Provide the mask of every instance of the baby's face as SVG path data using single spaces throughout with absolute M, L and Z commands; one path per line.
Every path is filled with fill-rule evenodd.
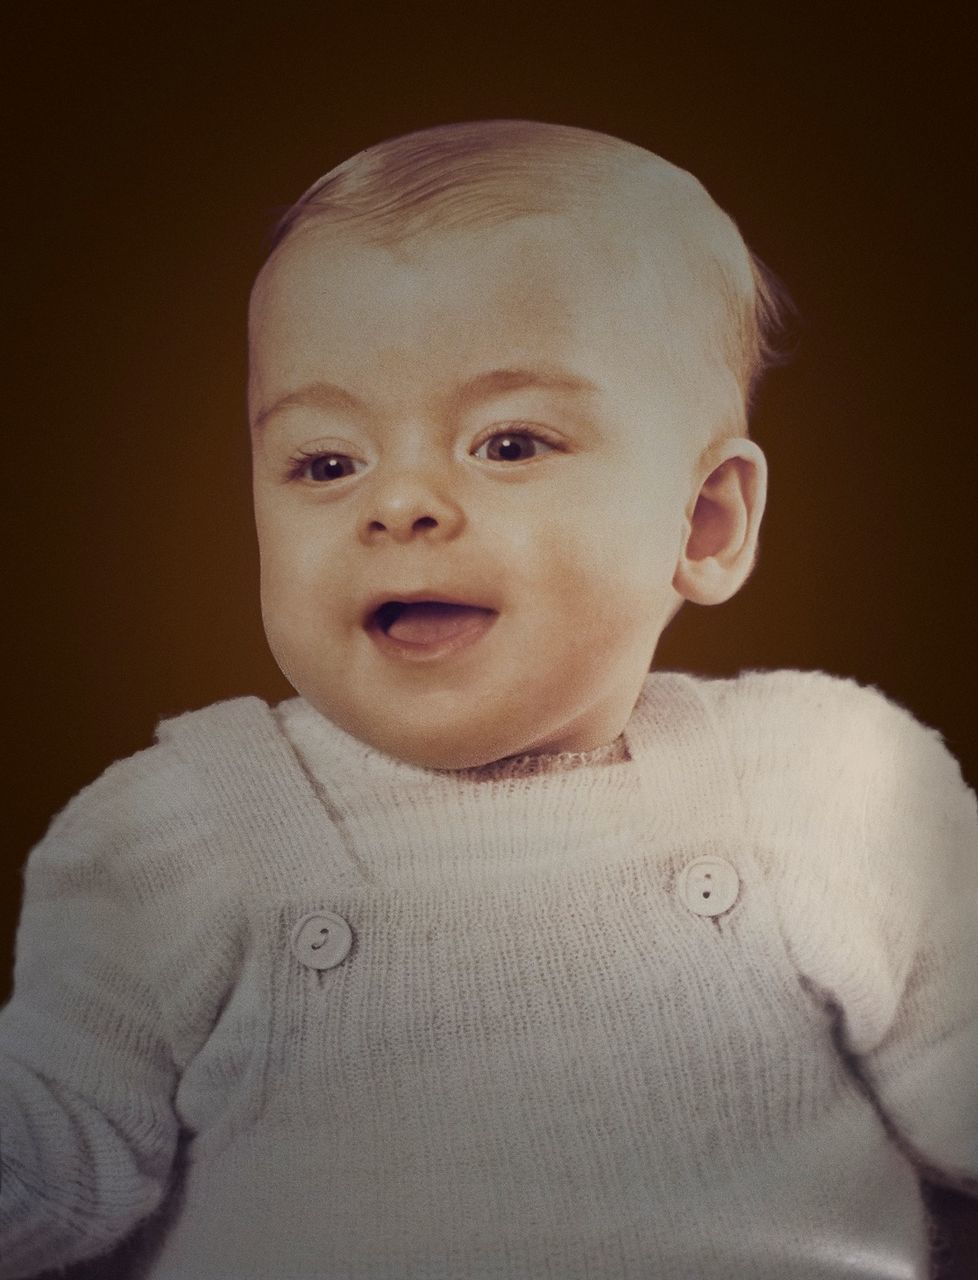
M 611 741 L 621 732 L 641 689 L 660 634 L 680 598 L 673 583 L 704 442 L 686 386 L 654 338 L 675 324 L 653 277 L 608 236 L 578 230 L 561 218 L 534 216 L 491 228 L 432 232 L 388 250 L 326 225 L 310 225 L 287 241 L 261 274 L 253 297 L 250 399 L 264 622 L 271 648 L 290 684 L 321 712 L 352 735 L 395 757 L 429 767 L 462 768 L 523 752 L 583 751 Z

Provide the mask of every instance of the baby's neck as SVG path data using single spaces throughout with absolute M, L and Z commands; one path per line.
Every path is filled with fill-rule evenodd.
M 590 767 L 627 762 L 631 758 L 624 734 L 620 734 L 613 742 L 582 752 L 535 753 L 529 752 L 511 755 L 489 763 L 460 770 L 442 771 L 455 773 L 470 780 L 482 778 L 489 780 L 498 780 L 502 778 L 529 776 L 566 771 L 581 767 Z

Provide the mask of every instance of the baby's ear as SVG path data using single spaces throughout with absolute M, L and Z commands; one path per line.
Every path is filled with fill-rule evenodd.
M 704 477 L 687 513 L 686 535 L 672 584 L 680 595 L 691 602 L 706 605 L 722 603 L 734 595 L 749 575 L 754 565 L 760 524 L 766 500 L 767 467 L 765 456 L 755 443 L 745 438 L 730 438 L 710 448 L 704 456 L 700 472 Z

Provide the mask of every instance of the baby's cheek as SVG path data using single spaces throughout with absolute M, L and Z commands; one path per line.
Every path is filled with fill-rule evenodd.
M 674 572 L 674 557 L 663 546 L 648 538 L 647 531 L 625 527 L 603 532 L 583 530 L 548 533 L 541 541 L 539 552 L 540 563 L 548 566 L 546 575 L 549 582 L 562 592 L 577 595 L 581 604 L 612 602 L 622 609 L 634 609 L 669 586 Z
M 641 651 L 643 664 L 650 657 L 663 622 L 665 591 L 649 589 L 648 580 L 626 556 L 612 554 L 614 549 L 590 545 L 587 540 L 567 539 L 548 548 L 546 573 L 529 590 L 537 625 L 551 654 L 560 652 L 561 660 L 554 670 L 575 671 L 576 678 L 606 676 L 622 662 L 630 671 Z

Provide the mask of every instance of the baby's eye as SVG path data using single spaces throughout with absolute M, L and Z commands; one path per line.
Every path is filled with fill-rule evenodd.
M 294 477 L 311 480 L 318 483 L 340 479 L 355 473 L 362 464 L 347 455 L 327 452 L 315 454 L 301 454 L 294 460 L 291 473 Z
M 523 462 L 542 453 L 553 451 L 553 446 L 535 435 L 528 432 L 507 431 L 496 433 L 485 441 L 474 451 L 473 456 L 491 461 L 512 462 Z

